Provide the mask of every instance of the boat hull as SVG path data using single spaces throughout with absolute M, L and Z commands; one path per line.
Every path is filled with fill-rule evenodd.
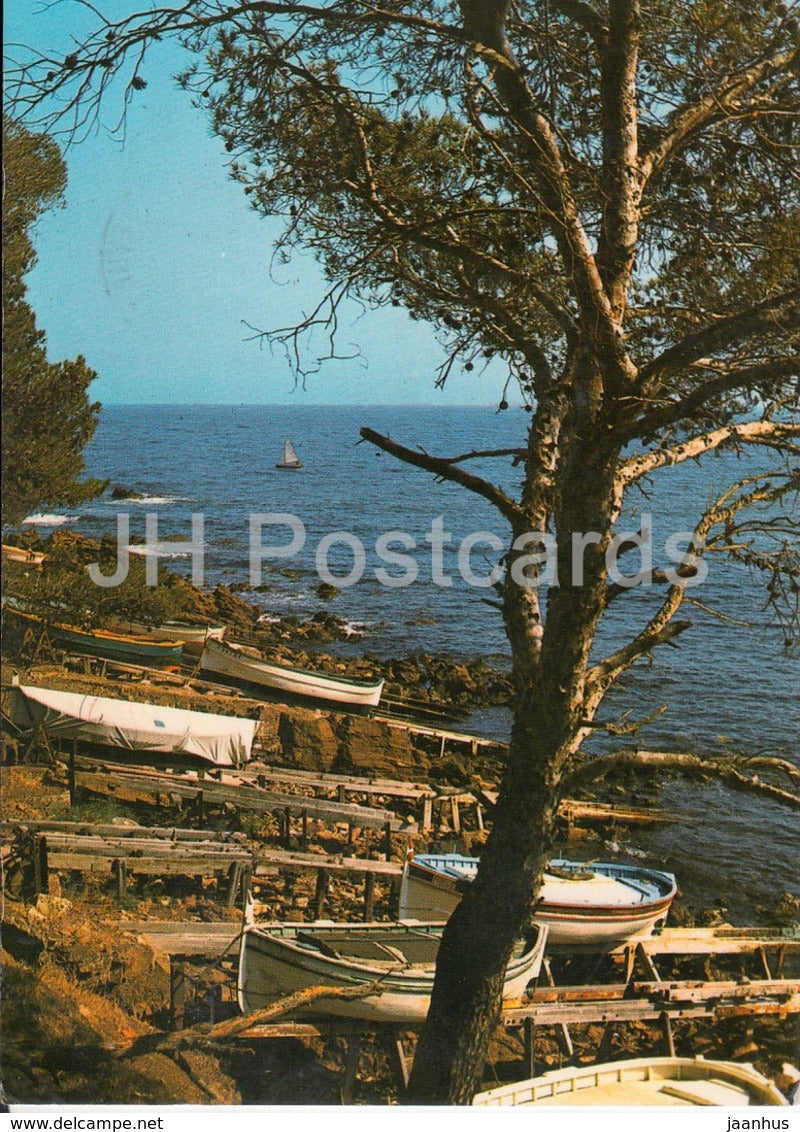
M 611 884 L 599 883 L 595 880 L 567 879 L 546 875 L 533 922 L 548 927 L 550 945 L 608 947 L 630 938 L 650 934 L 656 925 L 665 920 L 676 890 L 674 877 L 670 874 L 613 863 L 593 863 L 587 868 Z M 401 885 L 400 917 L 448 919 L 477 870 L 478 858 L 463 858 L 453 855 L 422 855 L 407 861 Z M 580 864 L 558 860 L 549 865 L 563 872 L 589 870 Z
M 201 670 L 262 687 L 300 697 L 363 707 L 378 706 L 384 682 L 370 684 L 344 680 L 318 673 L 277 665 L 248 656 L 227 645 L 212 640 L 206 643 L 201 660 Z
M 21 630 L 30 629 L 37 633 L 45 631 L 53 645 L 66 651 L 151 667 L 179 666 L 182 658 L 184 643 L 180 640 L 150 640 L 142 636 L 99 629 L 85 630 L 72 626 L 49 622 L 34 614 L 5 606 L 4 612 Z
M 202 652 L 207 640 L 222 640 L 226 630 L 224 625 L 210 625 L 198 623 L 165 622 L 153 627 L 136 624 L 131 630 L 137 635 L 142 635 L 174 642 L 181 642 L 184 654 L 199 656 Z
M 308 1004 L 302 1013 L 346 1017 L 375 1022 L 421 1024 L 427 1016 L 435 971 L 435 958 L 444 925 L 412 922 L 396 924 L 307 924 L 302 926 L 281 924 L 254 925 L 245 931 L 241 944 L 238 983 L 239 1006 L 245 1014 L 261 1009 L 277 998 L 318 985 L 342 991 L 377 987 L 355 998 L 321 997 Z M 547 932 L 537 929 L 510 960 L 504 986 L 504 998 L 519 999 L 540 971 Z M 391 955 L 408 958 L 409 966 L 405 966 Z M 326 952 L 315 950 L 318 942 Z
M 473 1099 L 473 1106 L 524 1106 L 528 1105 L 567 1106 L 579 1105 L 596 1106 L 735 1106 L 748 1105 L 785 1106 L 789 1104 L 773 1083 L 756 1071 L 752 1065 L 728 1062 L 706 1061 L 702 1058 L 663 1057 L 638 1059 L 564 1069 L 477 1094 Z
M 143 703 L 16 684 L 11 702 L 11 718 L 20 727 L 40 726 L 51 738 L 77 741 L 138 752 L 152 752 L 198 756 L 217 765 L 239 766 L 249 760 L 258 723 L 252 720 Z

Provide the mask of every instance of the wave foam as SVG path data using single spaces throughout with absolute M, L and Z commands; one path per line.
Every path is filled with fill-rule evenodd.
M 21 523 L 29 525 L 52 526 L 61 526 L 78 520 L 79 516 L 73 515 L 41 514 L 37 513 L 23 519 Z

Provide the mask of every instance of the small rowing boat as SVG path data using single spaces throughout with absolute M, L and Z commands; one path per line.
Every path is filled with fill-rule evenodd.
M 45 631 L 52 645 L 68 652 L 100 657 L 121 662 L 153 667 L 178 666 L 181 661 L 183 650 L 183 640 L 164 640 L 138 633 L 126 633 L 103 629 L 85 629 L 55 621 L 51 621 L 40 616 L 5 604 L 3 613 L 24 632 L 29 630 L 36 636 L 41 636 Z
M 748 1064 L 679 1057 L 653 1057 L 557 1070 L 538 1077 L 491 1089 L 475 1095 L 472 1102 L 473 1106 L 510 1106 L 538 1104 L 552 1106 L 787 1106 L 788 1102 L 773 1083 Z
M 22 728 L 41 727 L 48 736 L 140 752 L 155 752 L 198 756 L 217 765 L 240 766 L 250 759 L 258 722 L 254 720 L 70 692 L 33 686 L 13 685 L 11 703 L 12 721 Z
M 203 651 L 200 664 L 201 670 L 253 685 L 310 699 L 323 700 L 357 706 L 378 706 L 384 681 L 366 681 L 347 679 L 318 672 L 276 664 L 250 655 L 255 650 L 214 640 L 208 640 Z
M 435 963 L 444 925 L 420 922 L 345 924 L 320 921 L 306 924 L 267 923 L 251 925 L 243 934 L 240 951 L 238 986 L 239 1005 L 245 1014 L 261 1009 L 279 997 L 312 987 L 365 990 L 359 997 L 318 997 L 303 1010 L 307 1014 L 342 1016 L 376 1022 L 421 1023 L 427 1016 L 435 971 Z M 519 999 L 541 968 L 547 930 L 535 928 L 517 945 L 507 967 L 504 985 L 504 999 Z
M 633 936 L 650 934 L 657 923 L 663 922 L 676 892 L 674 875 L 633 865 L 601 862 L 582 863 L 555 858 L 549 862 L 533 921 L 548 927 L 550 945 L 610 945 Z M 400 916 L 447 920 L 477 872 L 479 859 L 455 854 L 420 854 L 410 856 L 405 865 L 400 892 Z
M 169 620 L 152 627 L 136 623 L 131 626 L 131 631 L 138 635 L 166 640 L 182 641 L 184 654 L 199 656 L 207 640 L 222 640 L 226 630 L 225 625 L 215 625 L 199 622 Z

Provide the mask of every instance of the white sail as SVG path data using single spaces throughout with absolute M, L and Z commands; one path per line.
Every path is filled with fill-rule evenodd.
M 296 451 L 290 439 L 287 438 L 284 445 L 282 461 L 277 465 L 280 467 L 300 467 L 301 463 Z

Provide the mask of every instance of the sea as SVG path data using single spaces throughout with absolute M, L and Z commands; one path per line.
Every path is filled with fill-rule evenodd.
M 86 452 L 86 472 L 139 493 L 141 500 L 112 500 L 109 494 L 72 510 L 31 517 L 42 535 L 63 525 L 90 536 L 115 535 L 121 515 L 127 516 L 132 542 L 144 539 L 146 514 L 157 516 L 158 540 L 170 544 L 170 567 L 192 573 L 192 518 L 201 515 L 203 585 L 235 585 L 269 617 L 334 612 L 354 630 L 353 639 L 335 647 L 343 655 L 398 657 L 421 652 L 486 658 L 501 669 L 509 666 L 509 650 L 490 580 L 509 536 L 506 522 L 485 499 L 360 442 L 359 429 L 365 425 L 411 448 L 444 457 L 523 445 L 529 418 L 520 406 L 500 413 L 491 407 L 246 405 L 104 406 L 97 431 Z M 800 656 L 786 646 L 782 627 L 770 621 L 764 586 L 746 567 L 713 553 L 705 580 L 689 591 L 692 628 L 629 672 L 606 700 L 603 719 L 630 722 L 666 709 L 634 737 L 613 738 L 599 732 L 586 749 L 609 750 L 620 746 L 708 755 L 774 755 L 800 765 Z M 631 828 L 620 842 L 582 844 L 581 855 L 644 859 L 675 872 L 684 898 L 691 907 L 715 907 L 732 922 L 747 923 L 788 892 L 800 896 L 800 834 L 796 811 L 746 793 L 733 792 L 713 779 L 703 783 L 669 782 L 659 793 L 658 804 L 675 822 L 648 829 Z M 726 454 L 699 466 L 693 463 L 660 474 L 629 502 L 623 526 L 632 532 L 651 524 L 654 566 L 671 564 L 666 540 L 690 531 L 705 505 L 733 480 L 763 469 L 764 463 Z M 659 586 L 633 587 L 611 605 L 594 644 L 598 660 L 643 626 L 658 600 Z M 521 476 L 509 459 L 486 457 L 458 465 L 514 492 Z M 497 708 L 479 711 L 461 725 L 464 730 L 501 739 L 508 736 L 510 712 Z M 286 438 L 291 438 L 303 464 L 301 471 L 277 469 Z M 622 572 L 634 574 L 647 563 L 635 551 L 621 560 Z M 338 587 L 332 601 L 317 592 L 323 579 Z

